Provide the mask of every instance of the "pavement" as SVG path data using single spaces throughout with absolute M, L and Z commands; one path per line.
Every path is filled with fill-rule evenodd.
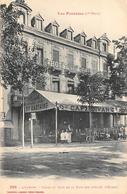
M 59 143 L 57 145 L 53 143 L 50 143 L 34 144 L 32 148 L 30 144 L 26 143 L 24 147 L 20 146 L 6 147 L 0 147 L 0 153 L 2 154 L 4 152 L 12 152 L 16 151 L 21 152 L 38 152 L 40 149 L 43 152 L 61 152 L 68 151 L 66 152 L 77 151 L 83 151 L 88 148 L 97 147 L 99 146 L 100 147 L 104 145 L 114 145 L 122 143 L 122 142 L 126 144 L 127 142 L 127 140 L 122 140 L 118 141 L 112 140 L 114 141 L 96 141 L 93 143 L 72 143 L 74 142 L 67 144 L 68 143 L 63 144 Z M 90 153 L 92 151 L 93 153 L 93 150 L 90 150 L 89 148 Z
M 24 192 L 27 193 L 31 192 L 35 194 L 41 192 L 47 194 L 55 193 L 64 194 L 66 193 L 69 194 L 72 192 L 74 194 L 88 193 L 93 194 L 94 192 L 106 194 L 111 192 L 111 194 L 121 194 L 127 193 L 126 187 L 127 173 L 127 141 L 108 141 L 106 142 L 102 141 L 88 144 L 90 143 L 85 143 L 57 144 L 59 145 L 51 144 L 38 144 L 31 148 L 30 145 L 25 145 L 25 149 L 20 146 L 14 147 L 6 147 L 0 148 L 0 160 L 1 164 L 0 175 L 1 173 L 0 180 L 1 186 L 3 186 L 2 193 L 0 189 L 0 194 L 4 194 L 3 190 L 5 190 L 5 194 L 9 193 L 6 191 L 18 193 Z M 7 180 L 7 185 L 2 181 Z

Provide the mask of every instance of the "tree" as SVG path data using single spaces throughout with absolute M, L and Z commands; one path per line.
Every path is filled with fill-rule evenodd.
M 33 85 L 34 85 L 39 78 L 40 76 L 44 78 L 45 67 L 41 64 L 37 64 L 37 55 L 35 45 L 31 48 L 28 45 L 27 41 L 24 40 L 23 36 L 23 32 L 24 26 L 18 23 L 18 19 L 21 13 L 17 9 L 17 8 L 12 6 L 12 4 L 10 4 L 7 8 L 6 5 L 1 6 L 3 22 L 3 26 L 2 33 L 3 33 L 2 40 L 3 50 L 2 63 L 1 74 L 3 82 L 4 87 L 6 87 L 9 85 L 11 85 L 13 89 L 18 89 L 22 91 L 25 83 L 29 83 L 31 81 Z M 46 79 L 43 79 L 43 83 L 45 84 L 44 80 Z
M 92 128 L 91 117 L 91 112 L 92 106 L 96 103 L 103 102 L 105 100 L 106 96 L 107 89 L 107 85 L 105 84 L 105 80 L 101 74 L 102 73 L 97 73 L 92 75 L 89 73 L 81 73 L 79 76 L 79 81 L 80 81 L 77 88 L 77 95 L 79 96 L 79 100 L 82 104 L 87 103 L 88 103 L 89 109 L 89 126 L 90 130 Z
M 35 85 L 37 81 L 41 80 L 44 85 L 45 85 L 45 78 L 44 74 L 46 70 L 46 69 L 43 64 L 38 64 L 37 61 L 37 55 L 36 46 L 34 43 L 32 47 L 29 47 L 28 42 L 24 40 L 23 33 L 24 27 L 22 24 L 18 23 L 18 19 L 19 19 L 21 13 L 20 12 L 14 4 L 10 4 L 8 7 L 5 5 L 1 5 L 0 8 L 0 15 L 2 18 L 2 50 L 3 50 L 1 62 L 2 62 L 1 67 L 2 86 L 3 85 L 6 89 L 9 85 L 15 90 L 19 89 L 18 90 L 22 91 L 23 117 L 23 128 L 22 130 L 24 134 L 24 86 L 30 82 L 34 85 Z M 22 137 L 22 142 L 24 147 L 24 137 Z
M 124 36 L 118 40 L 115 40 L 113 41 L 115 46 L 118 51 L 117 56 L 117 58 L 114 58 L 114 56 L 110 54 L 107 57 L 107 62 L 109 67 L 110 73 L 109 80 L 109 84 L 112 96 L 112 98 L 115 98 L 116 94 L 118 96 L 124 95 L 123 94 L 127 88 L 127 37 Z

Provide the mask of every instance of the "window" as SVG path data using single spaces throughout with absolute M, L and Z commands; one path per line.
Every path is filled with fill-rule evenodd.
M 53 25 L 53 33 L 54 35 L 58 35 L 58 27 Z
M 103 65 L 103 71 L 108 72 L 108 66 L 105 62 Z
M 53 61 L 58 62 L 59 62 L 59 51 L 55 50 L 53 50 Z
M 60 92 L 60 82 L 58 81 L 54 81 L 53 79 L 52 84 L 52 91 L 56 92 Z
M 85 37 L 83 36 L 81 36 L 81 44 L 84 45 L 85 45 Z
M 84 69 L 86 69 L 86 58 L 82 57 L 81 60 L 81 67 Z
M 43 64 L 43 49 L 37 49 L 37 63 L 39 64 Z
M 36 27 L 38 30 L 42 30 L 42 21 L 38 19 L 36 19 Z
M 68 83 L 67 88 L 68 86 L 67 91 L 69 94 L 74 94 L 74 83 Z
M 98 64 L 96 60 L 93 60 L 92 63 L 92 72 L 93 74 L 97 73 L 98 69 Z
M 70 31 L 68 31 L 68 39 L 71 40 L 72 40 L 72 32 Z
M 107 51 L 106 44 L 107 43 L 103 43 L 103 51 L 106 52 Z
M 19 23 L 21 24 L 25 24 L 25 14 L 21 14 L 19 18 Z
M 93 48 L 97 49 L 96 48 L 96 42 L 97 41 L 93 40 Z
M 71 68 L 74 64 L 74 58 L 72 54 L 68 54 L 67 59 L 69 68 L 71 65 Z
M 108 76 L 108 67 L 106 63 L 104 63 L 103 66 L 103 74 L 104 76 Z

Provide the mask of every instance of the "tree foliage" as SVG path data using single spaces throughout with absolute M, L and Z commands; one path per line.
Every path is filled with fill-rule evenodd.
M 2 61 L 1 74 L 3 82 L 4 87 L 6 87 L 10 85 L 15 89 L 23 90 L 23 86 L 31 81 L 33 85 L 35 84 L 37 80 L 41 77 L 41 81 L 45 84 L 45 80 L 44 73 L 46 69 L 42 64 L 37 64 L 37 56 L 35 44 L 30 48 L 27 42 L 24 38 L 23 35 L 24 26 L 19 23 L 18 22 L 18 17 L 19 19 L 21 13 L 20 12 L 14 5 L 11 4 L 7 7 L 6 5 L 2 5 L 1 4 L 0 9 L 2 20 L 2 44 L 3 48 Z
M 109 54 L 107 57 L 107 61 L 110 71 L 110 76 L 109 81 L 110 89 L 112 93 L 112 97 L 115 98 L 115 95 L 120 96 L 124 93 L 127 88 L 127 37 L 124 36 L 118 40 L 113 41 L 117 50 L 118 50 L 117 56 L 116 60 L 113 55 Z
M 79 101 L 81 101 L 83 103 L 87 102 L 90 105 L 88 106 L 92 106 L 95 103 L 103 102 L 106 96 L 107 88 L 107 86 L 105 84 L 105 80 L 101 74 L 99 73 L 94 74 L 92 75 L 89 73 L 82 73 L 79 75 L 79 79 L 80 81 L 77 88 L 77 94 L 79 97 Z

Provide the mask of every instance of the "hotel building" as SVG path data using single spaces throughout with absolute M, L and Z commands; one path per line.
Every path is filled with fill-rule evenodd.
M 46 25 L 44 19 L 40 14 L 33 16 L 31 8 L 22 0 L 17 0 L 11 3 L 15 6 L 22 12 L 18 21 L 24 25 L 23 37 L 25 42 L 26 40 L 31 48 L 34 44 L 35 45 L 38 58 L 38 64 L 44 65 L 48 67 L 48 70 L 46 74 L 46 84 L 44 88 L 41 82 L 37 83 L 35 88 L 28 87 L 24 90 L 27 97 L 25 103 L 25 142 L 30 141 L 30 123 L 31 113 L 34 113 L 35 118 L 33 122 L 34 140 L 35 143 L 51 142 L 55 142 L 56 118 L 57 120 L 57 125 L 58 141 L 61 131 L 66 129 L 69 124 L 74 135 L 73 141 L 78 141 L 76 134 L 79 132 L 88 133 L 89 125 L 89 113 L 88 106 L 78 102 L 78 98 L 74 93 L 79 82 L 78 75 L 81 72 L 90 72 L 94 74 L 98 72 L 102 73 L 104 77 L 108 79 L 108 68 L 106 62 L 107 55 L 109 50 L 110 41 L 105 33 L 100 38 L 93 37 L 89 39 L 84 31 L 74 36 L 74 29 L 70 26 L 60 32 L 59 28 L 60 26 L 56 20 Z M 1 120 L 4 122 L 2 135 L 5 142 L 12 141 L 21 141 L 22 137 L 22 97 L 19 91 L 11 91 L 7 94 L 7 90 L 3 96 L 2 94 L 1 103 L 3 105 L 2 112 L 4 116 Z M 127 125 L 127 113 L 126 102 L 121 100 L 112 100 L 100 104 L 94 105 L 92 112 L 92 127 L 96 130 L 107 130 L 108 132 L 116 126 Z M 2 92 L 4 89 L 0 88 Z

